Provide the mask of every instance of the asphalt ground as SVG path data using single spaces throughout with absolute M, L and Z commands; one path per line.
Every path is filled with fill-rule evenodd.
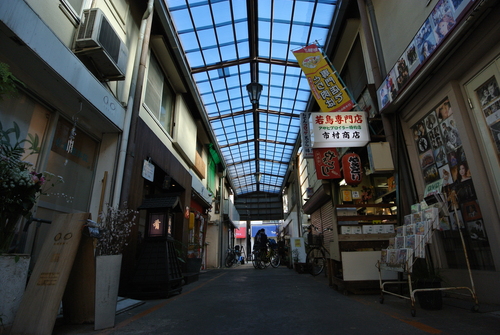
M 66 325 L 57 320 L 53 334 L 171 334 L 175 335 L 206 334 L 364 334 L 468 334 L 500 334 L 500 306 L 479 304 L 479 312 L 471 312 L 474 302 L 470 299 L 458 299 L 445 296 L 443 308 L 439 310 L 425 310 L 416 305 L 416 316 L 411 316 L 410 300 L 384 294 L 384 303 L 380 304 L 380 294 L 344 294 L 328 286 L 328 279 L 322 275 L 315 277 L 308 274 L 301 274 L 284 266 L 259 270 L 253 268 L 250 263 L 226 269 L 217 269 L 205 271 L 200 274 L 199 280 L 184 286 L 182 292 L 167 299 L 146 300 L 138 306 L 117 315 L 115 327 L 95 332 L 92 324 L 76 325 Z

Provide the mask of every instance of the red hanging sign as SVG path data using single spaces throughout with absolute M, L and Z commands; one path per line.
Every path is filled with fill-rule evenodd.
M 352 153 L 347 153 L 342 157 L 342 161 L 343 173 L 345 182 L 349 185 L 356 185 L 360 184 L 362 180 L 362 176 L 361 161 L 359 155 Z
M 319 179 L 332 179 L 341 178 L 340 170 L 340 166 L 339 162 L 337 149 L 333 148 L 319 148 L 317 149 L 313 149 L 314 159 L 317 177 Z

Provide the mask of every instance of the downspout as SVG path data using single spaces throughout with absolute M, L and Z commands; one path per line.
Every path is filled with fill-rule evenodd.
M 365 37 L 369 59 L 370 61 L 371 71 L 373 75 L 376 88 L 379 87 L 383 82 L 380 69 L 378 64 L 379 64 L 374 44 L 373 37 L 366 11 L 366 5 L 365 0 L 357 0 L 361 21 L 362 27 Z
M 368 54 L 370 61 L 371 69 L 373 74 L 375 85 L 378 88 L 382 84 L 383 80 L 380 70 L 377 55 L 375 49 L 372 32 L 366 11 L 366 5 L 365 0 L 357 0 L 360 14 L 361 22 L 366 41 Z M 397 150 L 396 144 L 394 138 L 393 126 L 387 115 L 381 113 L 382 122 L 386 138 L 392 150 L 393 161 L 396 161 L 396 148 Z
M 222 176 L 220 179 L 220 183 L 219 187 L 220 187 L 219 210 L 220 223 L 219 224 L 219 268 L 222 268 L 224 263 L 224 246 L 223 239 L 224 237 L 223 230 L 225 222 L 224 221 L 224 202 L 223 204 L 224 198 L 224 182 L 226 175 L 226 171 L 224 168 Z
M 137 86 L 138 81 L 143 81 L 144 75 L 144 67 L 141 68 L 141 61 L 147 54 L 147 45 L 149 45 L 149 38 L 153 15 L 151 15 L 153 11 L 154 0 L 149 0 L 146 10 L 142 18 L 139 37 L 136 50 L 133 70 L 127 105 L 126 116 L 117 165 L 117 172 L 112 203 L 113 207 L 118 207 L 121 199 L 125 200 L 128 198 L 130 183 L 124 183 L 124 173 L 131 174 L 132 166 L 132 161 L 128 162 L 127 151 L 129 145 L 129 141 L 135 141 L 135 132 L 131 132 L 132 128 L 135 128 L 136 120 L 139 113 L 139 109 L 138 102 L 140 102 L 142 86 Z M 126 185 L 126 190 L 122 192 L 123 185 Z
M 375 14 L 372 0 L 367 0 L 366 3 L 368 12 L 370 19 L 371 24 L 371 28 L 373 32 L 372 38 L 373 38 L 377 54 L 378 64 L 381 73 L 387 73 L 384 60 L 383 49 L 381 45 L 378 27 Z

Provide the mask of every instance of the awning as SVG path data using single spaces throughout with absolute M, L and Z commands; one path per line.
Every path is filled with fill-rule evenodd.
M 164 209 L 171 208 L 173 209 L 180 205 L 180 200 L 178 196 L 162 196 L 160 197 L 151 197 L 144 199 L 143 203 L 138 207 L 138 210 L 151 209 Z
M 331 199 L 329 188 L 329 184 L 327 183 L 323 183 L 314 194 L 303 206 L 303 210 L 305 214 L 311 214 L 314 212 Z

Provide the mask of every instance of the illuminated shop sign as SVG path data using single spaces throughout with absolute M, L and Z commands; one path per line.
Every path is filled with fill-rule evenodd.
M 369 129 L 366 112 L 355 111 L 353 112 L 323 113 L 311 113 L 312 127 L 312 131 L 314 138 L 313 148 L 330 148 L 353 147 L 364 147 L 370 140 Z

